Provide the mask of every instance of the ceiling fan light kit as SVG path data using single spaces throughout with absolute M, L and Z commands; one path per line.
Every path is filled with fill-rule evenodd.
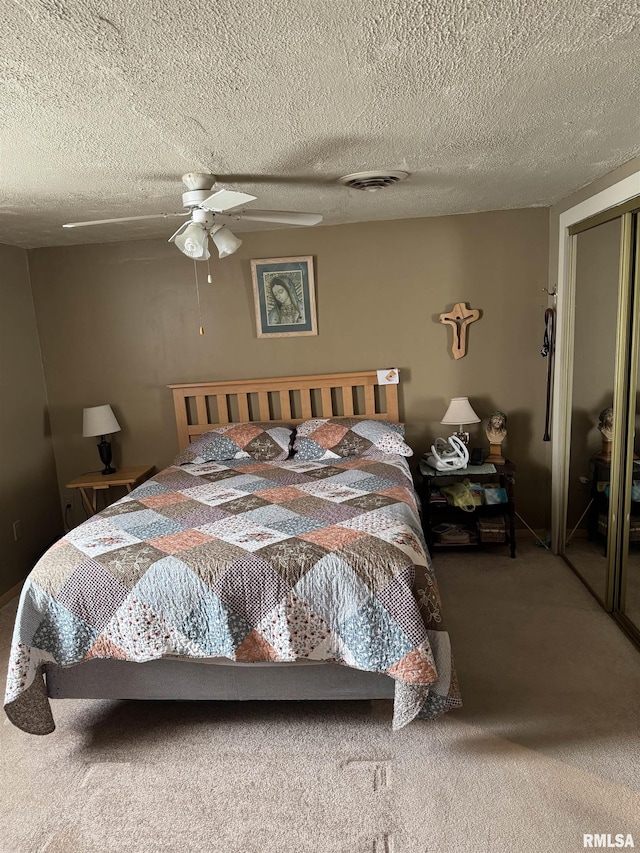
M 210 236 L 218 249 L 219 253 L 219 258 L 223 258 L 235 252 L 242 244 L 242 240 L 237 237 L 224 225 L 215 225 L 210 232 Z
M 186 255 L 195 260 L 208 260 L 210 257 L 208 246 L 209 233 L 205 225 L 195 222 L 188 222 L 186 228 L 170 238 L 169 242 L 174 242 L 177 247 Z
M 245 213 L 243 206 L 256 200 L 255 196 L 220 186 L 214 193 L 216 178 L 213 174 L 192 172 L 183 175 L 182 179 L 185 190 L 182 194 L 182 203 L 187 212 L 155 214 L 71 223 L 65 223 L 64 228 L 108 224 L 118 222 L 176 216 L 191 216 L 169 239 L 187 256 L 195 260 L 208 260 L 210 256 L 208 241 L 210 236 L 217 247 L 219 258 L 224 258 L 238 250 L 242 243 L 217 217 L 221 216 L 225 218 L 300 226 L 312 226 L 322 221 L 322 215 L 302 212 L 253 210 Z

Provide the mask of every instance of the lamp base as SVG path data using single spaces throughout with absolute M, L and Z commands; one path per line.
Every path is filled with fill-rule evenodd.
M 111 467 L 112 456 L 111 443 L 106 440 L 105 436 L 101 436 L 101 440 L 97 445 L 99 452 L 100 458 L 105 466 L 101 473 L 103 476 L 117 472 L 115 468 Z

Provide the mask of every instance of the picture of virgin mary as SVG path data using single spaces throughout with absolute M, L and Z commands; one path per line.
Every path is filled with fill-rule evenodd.
M 294 336 L 317 335 L 313 256 L 287 258 L 257 259 L 251 260 L 251 273 L 253 286 L 257 337 L 281 338 Z
M 290 325 L 301 324 L 305 322 L 304 311 L 300 301 L 294 284 L 289 277 L 280 275 L 272 277 L 267 283 L 267 294 L 268 306 L 267 319 L 268 325 Z

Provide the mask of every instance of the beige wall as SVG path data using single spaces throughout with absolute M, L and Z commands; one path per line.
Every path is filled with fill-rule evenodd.
M 0 481 L 0 596 L 18 584 L 27 574 L 40 554 L 62 531 L 62 517 L 56 491 L 56 475 L 42 365 L 28 270 L 26 250 L 0 244 L 0 462 L 2 474 Z M 21 521 L 22 539 L 14 540 L 13 525 L 15 521 Z
M 548 471 L 542 459 L 546 365 L 540 354 L 548 257 L 548 210 L 531 209 L 467 215 L 249 233 L 236 255 L 211 262 L 214 284 L 206 285 L 206 264 L 198 264 L 205 336 L 199 336 L 193 263 L 163 240 L 33 250 L 30 254 L 34 297 L 41 336 L 61 494 L 68 479 L 100 466 L 94 440 L 81 438 L 82 407 L 111 402 L 123 429 L 113 439 L 116 464 L 169 464 L 177 449 L 171 397 L 166 385 L 172 382 L 330 372 L 394 366 L 401 369 L 401 405 L 409 442 L 419 454 L 428 448 L 434 437 L 451 432 L 439 423 L 451 396 L 467 395 L 483 420 L 497 407 L 509 415 L 505 452 L 517 463 L 519 512 L 534 528 L 548 525 Z M 249 259 L 299 255 L 315 256 L 319 335 L 315 337 L 257 339 Z M 468 356 L 455 362 L 451 354 L 451 331 L 438 323 L 438 316 L 460 300 L 482 310 L 482 318 L 470 328 Z M 472 429 L 471 444 L 489 446 L 480 425 Z M 76 500 L 75 520 L 83 518 Z

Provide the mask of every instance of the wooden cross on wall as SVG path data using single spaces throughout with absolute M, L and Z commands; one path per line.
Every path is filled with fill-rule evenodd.
M 452 326 L 453 336 L 452 352 L 455 360 L 463 357 L 466 353 L 466 338 L 468 326 L 473 322 L 479 319 L 481 312 L 477 309 L 471 309 L 464 303 L 457 303 L 454 307 L 451 312 L 440 314 L 439 317 L 440 322 Z

